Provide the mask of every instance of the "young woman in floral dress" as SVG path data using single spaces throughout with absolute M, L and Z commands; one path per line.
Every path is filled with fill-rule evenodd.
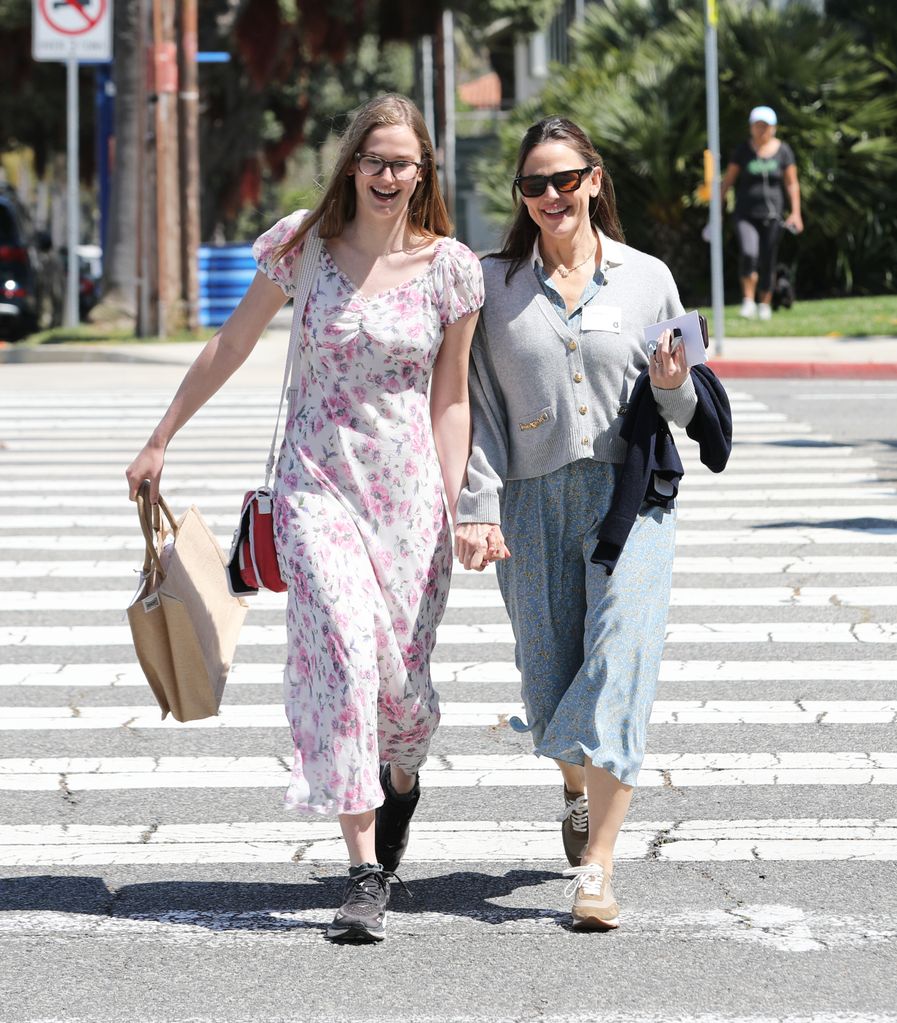
M 289 809 L 338 817 L 350 857 L 349 879 L 343 903 L 327 933 L 334 940 L 380 940 L 383 936 L 390 874 L 398 867 L 419 793 L 418 774 L 439 719 L 438 700 L 430 679 L 429 662 L 448 595 L 453 546 L 445 507 L 453 514 L 464 477 L 469 433 L 467 366 L 472 335 L 483 298 L 482 274 L 476 256 L 448 235 L 451 227 L 438 186 L 431 142 L 419 110 L 403 96 L 385 95 L 360 108 L 346 132 L 335 171 L 318 207 L 287 216 L 257 240 L 253 251 L 260 269 L 238 309 L 199 355 L 154 434 L 127 471 L 132 498 L 144 478 L 157 496 L 165 449 L 176 431 L 216 392 L 246 358 L 270 320 L 295 289 L 295 273 L 306 231 L 316 225 L 324 243 L 316 280 L 305 308 L 275 486 L 276 538 L 282 573 L 289 586 L 287 618 L 288 653 L 283 690 L 296 753 L 285 803 Z

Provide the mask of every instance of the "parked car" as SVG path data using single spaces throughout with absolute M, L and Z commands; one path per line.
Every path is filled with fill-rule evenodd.
M 32 332 L 60 325 L 63 317 L 65 285 L 64 268 L 58 253 L 53 250 L 50 237 L 46 232 L 35 230 L 29 216 L 11 187 L 0 184 L 0 339 L 17 340 Z
M 100 246 L 96 245 L 83 244 L 78 246 L 80 280 L 79 281 L 79 314 L 82 321 L 87 320 L 90 312 L 99 301 L 101 296 L 102 272 L 102 250 Z

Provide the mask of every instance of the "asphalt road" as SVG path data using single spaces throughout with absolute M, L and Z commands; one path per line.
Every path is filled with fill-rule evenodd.
M 395 886 L 386 943 L 373 948 L 332 947 L 322 937 L 341 891 L 345 869 L 336 829 L 329 821 L 289 818 L 279 805 L 291 751 L 280 704 L 281 612 L 274 597 L 252 609 L 220 717 L 206 727 L 160 726 L 127 644 L 122 609 L 139 560 L 137 523 L 118 483 L 122 467 L 182 370 L 176 367 L 4 366 L 0 382 L 0 969 L 1 1023 L 100 1021 L 155 1023 L 277 1023 L 281 1021 L 694 1021 L 897 1021 L 897 486 L 897 382 L 733 381 L 736 445 L 729 470 L 712 480 L 687 446 L 670 626 L 645 768 L 620 845 L 615 875 L 623 926 L 609 935 L 570 932 L 559 831 L 560 787 L 550 766 L 529 756 L 529 740 L 506 727 L 519 698 L 513 651 L 493 577 L 457 574 L 433 666 L 446 714 L 422 780 L 424 792 L 402 876 L 411 896 Z M 196 500 L 223 539 L 230 532 L 234 502 L 264 456 L 271 393 L 251 385 L 233 386 L 175 442 L 168 469 L 173 504 Z

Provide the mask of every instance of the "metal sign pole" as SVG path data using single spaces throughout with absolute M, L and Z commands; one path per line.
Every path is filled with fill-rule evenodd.
M 715 346 L 714 351 L 717 356 L 722 356 L 725 335 L 724 312 L 722 229 L 722 206 L 720 190 L 720 149 L 717 38 L 717 27 L 718 21 L 717 0 L 705 0 L 705 66 L 708 148 L 712 156 L 713 168 L 710 192 L 711 287 Z
M 65 311 L 65 327 L 71 328 L 79 325 L 79 262 L 77 250 L 79 242 L 79 196 L 78 187 L 79 177 L 78 154 L 79 118 L 78 89 L 78 75 L 79 61 L 70 56 L 66 62 L 67 74 L 67 281 Z

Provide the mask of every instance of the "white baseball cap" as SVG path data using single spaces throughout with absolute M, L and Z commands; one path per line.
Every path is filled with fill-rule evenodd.
M 763 105 L 754 107 L 750 112 L 749 117 L 749 124 L 760 122 L 773 126 L 777 125 L 777 116 L 774 110 L 768 106 Z

